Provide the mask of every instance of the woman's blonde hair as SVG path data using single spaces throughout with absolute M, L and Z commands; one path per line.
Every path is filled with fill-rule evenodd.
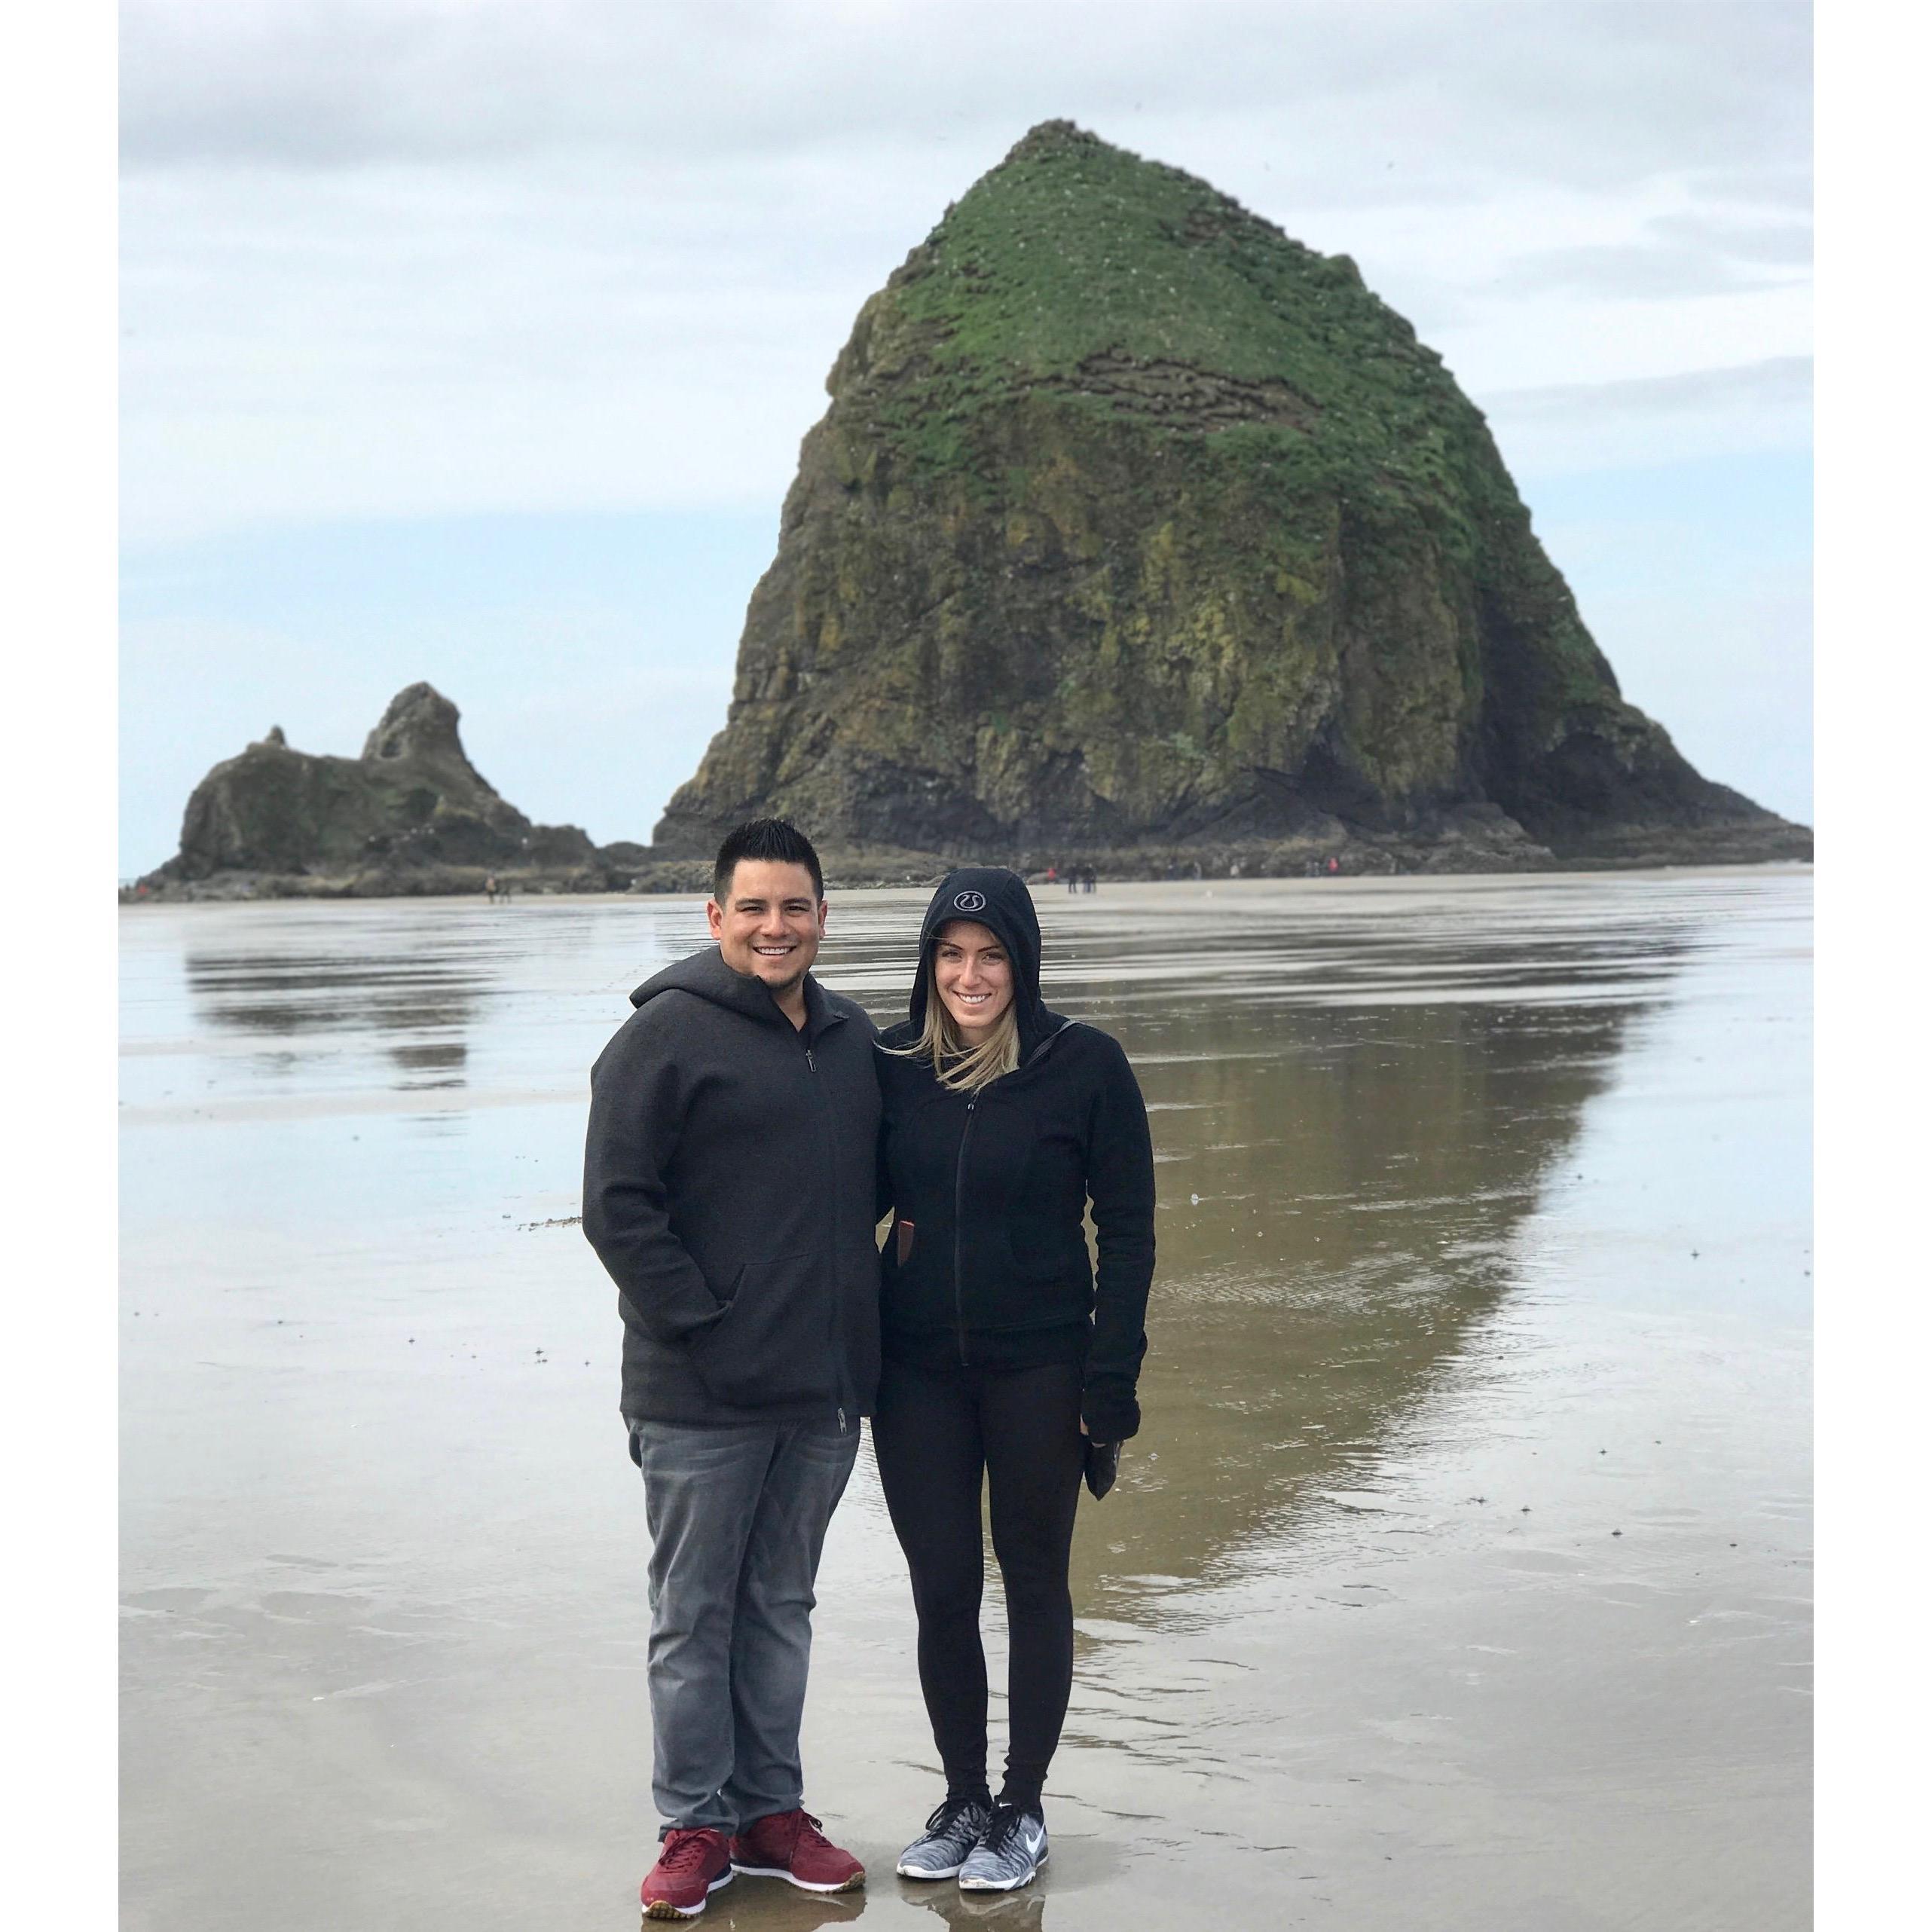
M 917 1039 L 903 1047 L 885 1050 L 900 1056 L 929 1060 L 939 1084 L 952 1090 L 974 1093 L 1018 1068 L 1020 1048 L 1016 975 L 1013 997 L 983 1041 L 970 1049 L 938 991 L 935 971 L 930 984 L 922 1030 Z M 935 936 L 934 950 L 944 931 Z

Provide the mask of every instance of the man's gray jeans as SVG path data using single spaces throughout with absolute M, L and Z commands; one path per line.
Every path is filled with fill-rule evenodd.
M 799 1808 L 803 1800 L 799 1738 L 808 1674 L 815 1576 L 827 1527 L 853 1469 L 859 1437 L 856 1419 L 845 1429 L 826 1423 L 728 1427 L 633 1421 L 633 1442 L 643 1478 L 650 1535 L 649 1683 L 654 1735 L 653 1794 L 665 1829 L 709 1827 L 732 1834 L 762 1817 Z

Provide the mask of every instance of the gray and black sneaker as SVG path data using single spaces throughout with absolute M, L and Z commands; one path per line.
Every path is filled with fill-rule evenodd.
M 961 1799 L 947 1799 L 928 1818 L 923 1835 L 904 1849 L 895 1868 L 900 1876 L 920 1879 L 937 1879 L 955 1876 L 992 1821 L 993 1814 L 989 1803 L 976 1798 Z
M 989 1824 L 958 1870 L 958 1885 L 964 1891 L 1010 1891 L 1029 1884 L 1049 1857 L 1047 1835 L 1042 1814 L 1001 1802 L 994 1807 Z

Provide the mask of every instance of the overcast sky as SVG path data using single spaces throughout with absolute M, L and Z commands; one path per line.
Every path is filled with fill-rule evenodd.
M 775 542 L 778 506 L 855 310 L 958 194 L 1038 120 L 1057 116 L 1207 179 L 1313 247 L 1349 252 L 1484 408 L 1542 535 L 1631 697 L 1664 722 L 1701 769 L 1792 815 L 1809 819 L 1810 28 L 1807 8 L 1742 0 L 1311 4 L 606 5 L 169 0 L 123 8 L 123 873 L 147 869 L 173 850 L 186 793 L 208 766 L 280 722 L 301 749 L 353 753 L 395 689 L 428 676 L 458 702 L 475 762 L 523 810 L 609 838 L 643 836 L 721 720 L 745 600 Z

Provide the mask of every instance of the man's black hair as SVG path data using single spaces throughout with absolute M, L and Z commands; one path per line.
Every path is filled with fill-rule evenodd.
M 742 823 L 728 834 L 719 849 L 714 871 L 713 897 L 720 906 L 726 906 L 735 870 L 740 861 L 766 861 L 799 865 L 808 870 L 812 881 L 815 900 L 824 898 L 823 874 L 819 857 L 810 840 L 788 821 L 765 817 Z

